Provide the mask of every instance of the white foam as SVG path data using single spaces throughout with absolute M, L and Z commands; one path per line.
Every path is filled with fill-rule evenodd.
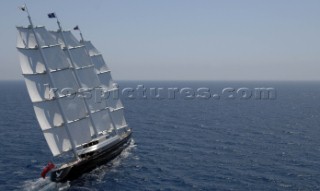
M 131 154 L 132 149 L 136 148 L 137 145 L 135 145 L 135 141 L 132 139 L 128 147 L 123 150 L 120 155 L 115 158 L 115 159 L 111 161 L 112 166 L 115 167 L 119 166 L 120 165 L 122 160 L 128 158 Z
M 50 181 L 50 179 L 48 177 L 44 179 L 40 178 L 38 179 L 25 181 L 24 185 L 23 186 L 23 190 L 28 191 L 62 191 L 67 190 L 70 186 L 69 182 L 63 183 L 57 183 Z

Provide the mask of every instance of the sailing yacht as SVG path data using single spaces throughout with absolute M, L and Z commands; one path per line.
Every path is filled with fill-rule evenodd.
M 101 54 L 90 41 L 84 40 L 78 25 L 76 29 L 80 31 L 81 39 L 80 41 L 69 31 L 63 29 L 55 13 L 48 14 L 49 18 L 55 18 L 59 27 L 57 31 L 49 31 L 43 26 L 34 26 L 26 5 L 20 9 L 28 14 L 29 26 L 25 27 L 17 27 L 18 33 L 17 44 L 22 72 L 30 98 L 33 104 L 34 111 L 40 127 L 48 144 L 50 150 L 55 157 L 72 153 L 72 160 L 66 161 L 62 165 L 58 166 L 53 169 L 50 177 L 52 181 L 57 182 L 71 181 L 118 156 L 130 143 L 132 132 L 125 120 L 124 113 L 124 107 L 119 97 L 113 96 L 100 97 L 92 96 L 97 90 L 104 95 L 116 95 L 112 93 L 118 91 L 118 85 L 113 81 L 110 70 L 106 64 Z

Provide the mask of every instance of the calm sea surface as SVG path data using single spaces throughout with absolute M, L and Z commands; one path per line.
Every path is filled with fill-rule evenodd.
M 42 169 L 50 159 L 54 161 L 36 120 L 32 106 L 26 90 L 24 82 L 8 82 L 2 81 L 0 87 L 0 190 L 138 190 L 252 190 L 256 191 L 271 190 L 320 190 L 320 82 L 120 82 L 120 88 L 131 87 L 135 88 L 139 83 L 147 87 L 179 88 L 188 87 L 195 89 L 202 87 L 206 87 L 217 93 L 221 93 L 222 89 L 230 87 L 235 88 L 247 87 L 250 91 L 260 87 L 273 87 L 276 91 L 276 97 L 272 99 L 257 99 L 253 97 L 246 99 L 230 99 L 226 97 L 203 99 L 186 99 L 182 96 L 173 99 L 163 96 L 161 100 L 150 96 L 146 99 L 139 98 L 131 99 L 124 97 L 123 101 L 126 108 L 126 118 L 134 133 L 131 145 L 117 158 L 107 165 L 101 167 L 83 176 L 76 181 L 63 184 L 56 184 L 38 177 Z

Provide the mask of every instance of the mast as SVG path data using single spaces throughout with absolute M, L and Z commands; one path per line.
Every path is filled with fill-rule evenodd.
M 59 20 L 56 14 L 54 13 L 56 18 L 59 29 L 61 33 L 62 38 L 65 45 L 65 48 L 67 52 L 69 58 L 73 69 L 77 84 L 78 84 L 80 88 L 81 86 L 80 80 L 76 72 L 74 61 L 73 58 L 69 49 L 69 45 L 68 45 L 63 33 L 63 29 L 62 28 Z M 84 101 L 86 109 L 87 109 L 91 124 L 92 124 L 94 132 L 94 137 L 98 137 L 98 131 L 96 126 L 93 120 L 93 119 L 88 103 L 86 99 L 84 99 Z
M 80 35 L 81 39 L 80 43 L 84 45 L 86 52 L 90 58 L 90 62 L 93 66 L 94 64 L 92 60 L 92 57 L 90 56 L 89 51 L 85 45 L 84 42 L 85 42 L 81 31 L 80 28 L 80 26 L 79 28 L 77 24 L 77 30 L 79 30 Z M 107 104 L 108 108 L 107 109 L 110 120 L 114 128 L 117 135 L 119 135 L 119 133 L 115 123 L 113 119 L 113 116 L 111 114 L 112 110 L 111 112 L 110 107 L 108 103 Z
M 41 57 L 43 61 L 46 71 L 48 74 L 50 83 L 54 85 L 52 86 L 55 86 L 55 82 L 52 79 L 52 75 L 47 64 L 47 60 L 45 55 L 44 54 L 38 38 L 34 29 L 32 20 L 30 14 L 26 5 L 24 5 L 24 8 L 27 13 L 29 22 L 33 33 L 35 38 L 36 43 L 40 52 Z M 69 130 L 69 126 L 67 121 L 66 116 L 62 108 L 61 103 L 58 97 L 60 96 L 55 92 L 54 93 L 54 94 L 57 98 L 58 107 L 60 111 L 62 114 L 63 121 L 66 126 L 66 130 L 68 138 L 69 138 L 73 153 L 77 160 L 79 160 L 80 159 L 77 153 L 75 144 L 74 143 Z
M 117 86 L 116 88 L 112 87 L 112 82 L 113 82 L 110 69 L 108 68 L 101 54 L 93 45 L 90 41 L 84 41 L 82 42 L 85 46 L 86 51 L 87 50 L 92 62 L 93 62 L 96 70 L 95 71 L 99 78 L 101 83 L 101 87 L 106 88 L 109 92 L 112 91 L 117 90 Z M 122 130 L 125 126 L 127 131 L 128 126 L 125 120 L 123 110 L 124 109 L 120 99 L 119 98 L 117 99 L 110 99 L 107 103 L 108 107 L 109 106 L 111 118 L 116 126 L 119 135 L 120 131 L 121 130 Z

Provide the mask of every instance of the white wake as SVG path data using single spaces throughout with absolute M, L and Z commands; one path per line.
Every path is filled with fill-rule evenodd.
M 22 188 L 26 191 L 62 191 L 67 190 L 70 186 L 69 182 L 63 183 L 57 183 L 50 181 L 50 178 L 48 177 L 44 179 L 43 178 L 39 178 L 34 180 L 29 180 L 25 182 Z

